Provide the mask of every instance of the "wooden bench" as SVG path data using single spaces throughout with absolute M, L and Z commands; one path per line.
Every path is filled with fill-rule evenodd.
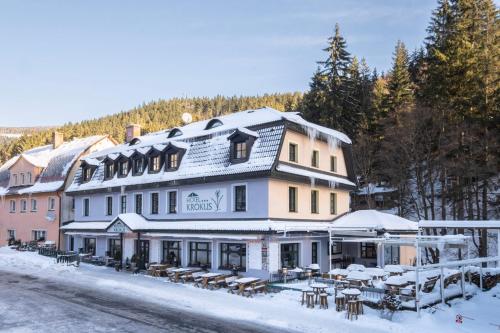
M 243 292 L 243 296 L 251 297 L 257 293 L 260 292 L 267 294 L 268 290 L 267 289 L 267 281 L 260 281 L 252 283 L 249 287 L 247 287 L 245 288 Z
M 226 283 L 227 277 L 223 275 L 216 277 L 211 281 L 208 282 L 207 288 L 211 290 L 216 289 L 218 289 L 227 285 L 227 281 Z M 236 278 L 232 280 L 234 280 L 237 278 L 235 277 Z

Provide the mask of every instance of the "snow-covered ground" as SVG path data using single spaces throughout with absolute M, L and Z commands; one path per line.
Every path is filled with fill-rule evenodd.
M 300 305 L 300 292 L 291 290 L 248 298 L 229 294 L 224 290 L 213 291 L 196 288 L 190 285 L 185 285 L 168 282 L 163 278 L 157 278 L 114 271 L 110 268 L 82 264 L 79 268 L 55 263 L 54 259 L 40 256 L 35 253 L 14 251 L 8 248 L 0 248 L 0 270 L 28 274 L 57 281 L 62 281 L 137 298 L 219 317 L 257 322 L 282 328 L 306 332 L 402 332 L 406 333 L 419 332 L 500 332 L 500 322 L 500 286 L 488 292 L 476 294 L 469 302 L 459 299 L 451 301 L 452 307 L 440 305 L 432 309 L 423 310 L 421 319 L 417 318 L 416 313 L 409 311 L 403 311 L 395 314 L 392 321 L 381 319 L 377 311 L 365 307 L 366 314 L 361 316 L 357 321 L 349 321 L 344 318 L 344 313 L 336 313 L 330 297 L 330 310 L 308 309 Z M 457 314 L 463 315 L 463 324 L 456 324 L 455 319 Z

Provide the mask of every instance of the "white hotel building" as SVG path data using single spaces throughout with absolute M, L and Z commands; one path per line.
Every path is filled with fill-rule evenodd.
M 322 271 L 328 270 L 330 257 L 328 230 L 334 220 L 349 211 L 350 191 L 356 188 L 352 163 L 350 138 L 340 132 L 307 122 L 298 113 L 283 113 L 268 107 L 236 113 L 142 136 L 137 125 L 127 127 L 127 143 L 91 155 L 82 160 L 81 167 L 68 191 L 75 199 L 75 220 L 62 227 L 66 249 L 104 255 L 118 256 L 125 260 L 139 253 L 144 262 L 165 262 L 185 266 L 203 266 L 215 271 L 225 271 L 236 265 L 243 274 L 265 277 L 283 267 L 305 267 L 315 263 L 320 265 Z M 350 243 L 343 246 L 341 253 L 350 253 L 355 260 L 368 265 L 378 264 L 373 244 Z M 362 253 L 372 256 L 363 261 Z

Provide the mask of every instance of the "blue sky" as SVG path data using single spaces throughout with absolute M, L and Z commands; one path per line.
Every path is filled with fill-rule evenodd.
M 323 60 L 327 37 L 333 33 L 335 22 L 339 23 L 351 54 L 366 58 L 369 65 L 383 71 L 389 68 L 395 43 L 401 38 L 410 50 L 421 45 L 435 0 L 351 1 L 324 0 L 294 1 L 290 0 L 232 1 L 130 1 L 119 0 L 53 1 L 0 0 L 0 126 L 58 125 L 66 122 L 93 118 L 122 111 L 152 100 L 180 96 L 247 95 L 291 91 L 306 91 L 317 60 Z

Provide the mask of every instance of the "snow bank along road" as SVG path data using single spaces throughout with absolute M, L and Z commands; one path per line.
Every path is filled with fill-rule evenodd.
M 45 280 L 29 275 L 0 271 L 0 332 L 142 332 L 201 332 L 205 333 L 218 332 L 256 332 L 281 332 L 263 326 L 241 322 L 234 322 L 192 313 L 186 310 L 176 309 L 161 305 L 60 282 Z

